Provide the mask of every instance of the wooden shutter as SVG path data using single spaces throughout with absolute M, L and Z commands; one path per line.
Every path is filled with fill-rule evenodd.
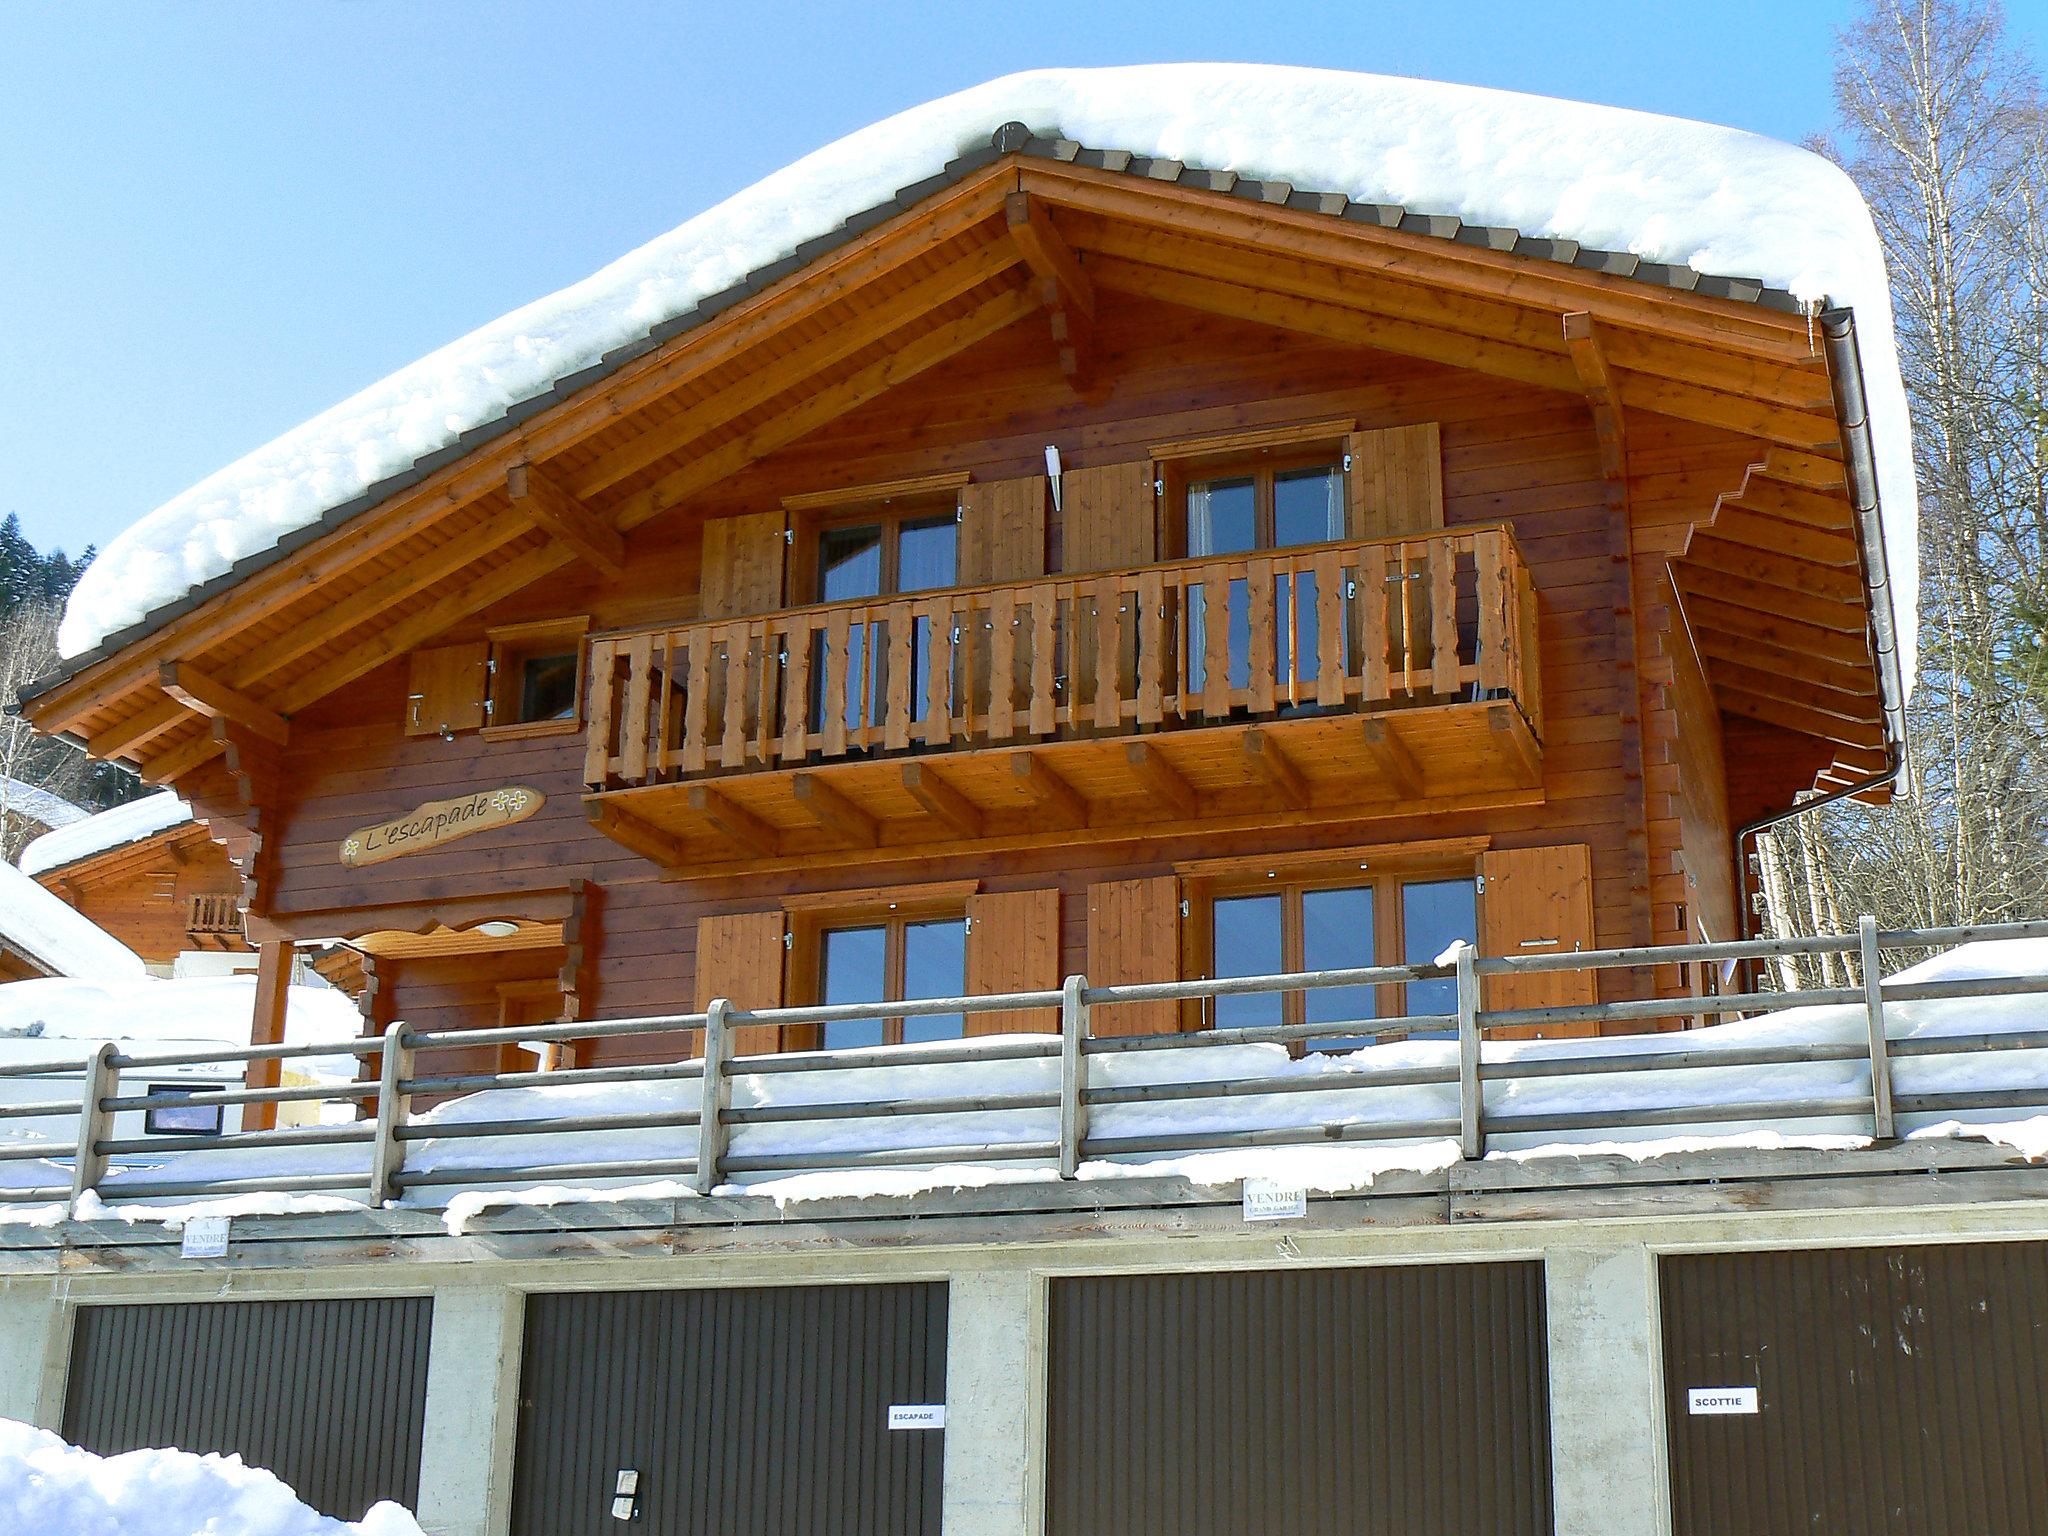
M 415 651 L 411 657 L 405 732 L 407 736 L 436 735 L 446 730 L 462 731 L 478 729 L 486 722 L 485 702 L 488 692 L 488 643 L 481 641 Z
M 700 613 L 703 618 L 730 618 L 770 612 L 784 605 L 785 519 L 781 511 L 710 519 L 703 528 L 700 585 Z
M 1171 876 L 1101 883 L 1089 887 L 1086 975 L 1092 986 L 1179 980 L 1179 881 Z M 1169 1000 L 1104 1006 L 1092 1012 L 1093 1032 L 1098 1035 L 1173 1033 L 1179 1029 L 1180 1006 Z
M 967 901 L 966 984 L 968 993 L 978 995 L 1059 988 L 1063 979 L 1060 974 L 1060 893 L 1056 888 L 969 896 Z M 1057 1032 L 1058 1010 L 1047 1008 L 968 1015 L 966 1032 L 971 1035 L 1021 1031 Z
M 1366 538 L 1428 532 L 1445 527 L 1439 424 L 1431 423 L 1351 433 L 1345 441 L 1350 463 L 1347 491 L 1350 536 Z
M 1048 481 L 1043 475 L 1011 480 L 969 484 L 960 493 L 961 519 L 958 574 L 960 584 L 969 586 L 1028 580 L 1046 574 L 1046 514 Z
M 1488 956 L 1543 954 L 1586 950 L 1594 947 L 1590 849 L 1584 844 L 1490 851 L 1481 855 L 1481 953 Z M 1488 978 L 1484 1003 L 1491 1009 L 1575 1006 L 1597 1001 L 1596 977 L 1589 970 Z M 1582 1035 L 1598 1033 L 1589 1021 L 1538 1029 L 1524 1027 L 1500 1032 L 1515 1037 Z
M 696 944 L 696 1007 L 703 1010 L 714 998 L 723 997 L 742 1009 L 780 1007 L 784 1000 L 784 915 L 779 911 L 706 916 L 698 921 Z M 751 1026 L 735 1029 L 731 1053 L 739 1055 L 771 1053 L 780 1048 L 779 1031 L 776 1026 Z
M 1157 558 L 1153 463 L 1149 459 L 1065 472 L 1062 481 L 1064 570 L 1071 572 L 1113 570 L 1148 564 Z

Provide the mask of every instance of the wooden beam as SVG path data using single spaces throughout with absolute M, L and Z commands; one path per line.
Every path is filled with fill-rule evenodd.
M 179 777 L 218 756 L 225 750 L 225 744 L 207 731 L 138 764 L 137 772 L 145 782 L 159 786 L 173 784 Z
M 1739 495 L 1729 499 L 1729 503 L 1772 517 L 1814 528 L 1853 534 L 1853 511 L 1844 494 L 1809 490 L 1771 476 L 1767 466 L 1765 471 L 1754 476 Z
M 963 317 L 916 336 L 847 377 L 806 393 L 800 402 L 621 502 L 616 523 L 625 530 L 636 526 L 767 455 L 936 366 L 1030 314 L 1037 307 L 1034 295 L 1016 288 L 993 297 Z
M 260 944 L 250 1041 L 251 1046 L 284 1044 L 289 988 L 293 967 L 294 947 L 290 940 L 270 939 Z M 249 1089 L 268 1089 L 280 1086 L 281 1061 L 270 1058 L 249 1061 L 245 1067 L 244 1086 Z M 242 1106 L 241 1127 L 249 1132 L 275 1129 L 277 1107 L 274 1103 L 260 1102 Z
M 653 826 L 625 809 L 600 797 L 585 799 L 583 803 L 588 822 L 605 836 L 665 869 L 680 868 L 688 860 L 688 851 L 682 840 Z
M 281 715 L 244 694 L 221 683 L 188 661 L 166 661 L 159 665 L 159 683 L 166 693 L 180 704 L 206 718 L 231 720 L 282 746 L 289 739 L 289 722 Z
M 1126 761 L 1145 791 L 1170 807 L 1180 818 L 1193 820 L 1199 817 L 1201 808 L 1198 794 L 1186 777 L 1149 741 L 1133 741 L 1126 745 Z
M 506 491 L 514 509 L 608 577 L 623 575 L 626 562 L 625 541 L 617 531 L 535 465 L 518 463 L 507 472 Z
M 878 830 L 876 818 L 835 789 L 818 774 L 800 771 L 792 775 L 790 782 L 791 792 L 799 807 L 822 827 L 842 840 L 856 846 L 873 847 L 878 843 Z
M 1680 559 L 1672 567 L 1689 598 L 1703 597 L 1774 618 L 1781 618 L 1844 635 L 1865 636 L 1868 617 L 1862 607 L 1730 573 L 1725 570 Z
M 1833 568 L 1858 571 L 1859 549 L 1849 530 L 1820 530 L 1752 512 L 1737 503 L 1722 503 L 1705 529 L 1716 539 Z
M 129 719 L 87 738 L 87 751 L 92 757 L 103 760 L 133 756 L 162 734 L 190 718 L 190 711 L 179 701 L 172 699 L 156 699 Z
M 1816 564 L 1713 537 L 1709 530 L 1696 528 L 1687 546 L 1684 559 L 1692 566 L 1718 570 L 1735 576 L 1861 608 L 1867 593 L 1859 572 Z
M 1049 766 L 1039 754 L 1028 749 L 1010 758 L 1010 765 L 1013 781 L 1031 797 L 1038 809 L 1057 825 L 1068 828 L 1085 827 L 1089 822 L 1089 804 L 1072 785 Z
M 1726 712 L 1776 725 L 1830 742 L 1880 751 L 1883 746 L 1882 728 L 1875 725 L 1868 726 L 1797 706 L 1776 698 L 1755 696 L 1738 689 L 1717 685 L 1716 692 L 1721 708 Z
M 1838 691 L 1777 670 L 1765 670 L 1739 662 L 1716 659 L 1708 672 L 1717 692 L 1730 687 L 1755 697 L 1774 698 L 1806 709 L 1844 719 L 1875 724 L 1881 720 L 1882 710 L 1874 689 L 1862 694 Z
M 860 352 L 876 341 L 1019 264 L 1022 253 L 1010 242 L 998 241 L 982 247 L 896 293 L 876 300 L 873 306 L 848 323 L 832 326 L 822 335 L 756 367 L 604 455 L 576 476 L 574 494 L 587 499 L 649 466 Z
M 1532 733 L 1517 707 L 1510 703 L 1496 703 L 1487 707 L 1488 723 L 1497 753 L 1511 766 L 1520 784 L 1539 784 L 1542 778 L 1542 761 Z
M 1242 750 L 1255 779 L 1265 784 L 1284 805 L 1293 810 L 1306 809 L 1310 800 L 1309 787 L 1296 764 L 1286 756 L 1276 740 L 1257 728 L 1248 728 L 1242 738 Z
M 1006 222 L 1012 238 L 1036 280 L 1039 297 L 1048 312 L 1061 373 L 1078 384 L 1089 372 L 1096 299 L 1095 288 L 1070 246 L 1055 227 L 1044 204 L 1019 191 L 1006 198 Z
M 1607 360 L 1602 338 L 1596 330 L 1593 316 L 1583 311 L 1565 314 L 1562 321 L 1563 336 L 1582 391 L 1591 409 L 1604 477 L 1611 482 L 1619 482 L 1625 489 L 1627 478 L 1627 441 L 1624 415 Z
M 1369 717 L 1361 721 L 1361 736 L 1366 751 L 1382 777 L 1394 788 L 1398 796 L 1405 799 L 1416 799 L 1425 795 L 1423 775 L 1412 753 L 1399 736 L 1392 721 L 1383 718 Z
M 1878 694 L 1875 674 L 1868 664 L 1852 665 L 1826 659 L 1811 652 L 1783 647 L 1752 635 L 1732 634 L 1702 626 L 1691 631 L 1700 655 L 1719 661 L 1766 669 L 1771 673 L 1801 680 L 1839 693 L 1873 698 Z
M 931 816 L 961 838 L 977 841 L 985 835 L 985 819 L 982 810 L 927 764 L 912 762 L 901 767 L 901 780 L 906 791 Z
M 691 812 L 730 842 L 744 851 L 770 857 L 780 852 L 781 838 L 776 828 L 736 803 L 720 791 L 708 785 L 690 785 L 685 792 L 685 801 Z
M 1743 604 L 1724 601 L 1694 589 L 1693 573 L 1685 572 L 1684 608 L 1690 622 L 1699 633 L 1718 631 L 1768 644 L 1794 653 L 1819 657 L 1834 663 L 1874 671 L 1866 637 L 1860 626 L 1852 633 L 1805 622 Z

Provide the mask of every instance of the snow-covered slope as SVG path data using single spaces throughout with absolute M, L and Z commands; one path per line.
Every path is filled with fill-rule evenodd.
M 198 1455 L 178 1449 L 143 1449 L 105 1458 L 69 1444 L 52 1432 L 0 1418 L 0 1531 L 38 1536 L 349 1536 L 420 1536 L 420 1526 L 402 1507 L 386 1501 L 373 1506 L 358 1523 L 335 1520 L 310 1509 L 273 1473 L 244 1465 L 238 1456 Z
M 167 790 L 61 825 L 29 842 L 18 859 L 21 870 L 31 876 L 69 864 L 86 857 L 150 837 L 167 828 L 192 820 L 192 810 L 184 800 Z
M 1908 431 L 1881 250 L 1862 198 L 1838 167 L 1794 146 L 1722 127 L 1519 94 L 1344 72 L 1247 65 L 1162 65 L 1016 74 L 909 110 L 831 144 L 702 213 L 581 282 L 509 314 L 383 380 L 199 483 L 115 538 L 88 569 L 67 606 L 59 647 L 73 658 L 381 481 L 767 264 L 983 145 L 1008 120 L 1079 141 L 1462 219 L 1785 288 L 1802 299 L 1855 306 L 1876 447 L 1905 677 L 1912 677 L 1917 516 Z
M 58 975 L 69 977 L 115 978 L 143 975 L 144 963 L 131 949 L 16 868 L 0 862 L 0 938 Z

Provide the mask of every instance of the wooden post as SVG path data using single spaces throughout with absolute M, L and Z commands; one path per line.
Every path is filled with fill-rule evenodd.
M 1068 977 L 1063 985 L 1060 1023 L 1061 1037 L 1060 1128 L 1059 1174 L 1062 1179 L 1075 1179 L 1083 1154 L 1087 1131 L 1087 1109 L 1084 1097 L 1087 1086 L 1087 1058 L 1083 1047 L 1090 1034 L 1090 1006 L 1082 997 L 1087 985 L 1085 977 L 1078 975 Z
M 250 1042 L 252 1046 L 276 1045 L 283 1042 L 294 946 L 289 939 L 269 939 L 261 943 Z M 281 1080 L 281 1064 L 277 1059 L 251 1059 L 245 1070 L 245 1088 L 254 1089 L 278 1088 Z M 275 1128 L 277 1107 L 274 1103 L 260 1102 L 243 1106 L 242 1129 L 250 1132 Z
M 1484 1155 L 1482 1084 L 1480 1078 L 1479 990 L 1475 967 L 1476 949 L 1467 943 L 1458 949 L 1455 962 L 1458 1017 L 1460 1125 L 1462 1157 L 1477 1160 Z
M 85 1064 L 80 1117 L 74 1163 L 72 1198 L 74 1210 L 80 1195 L 95 1190 L 106 1170 L 107 1158 L 97 1147 L 111 1136 L 113 1115 L 102 1107 L 105 1100 L 118 1092 L 119 1071 L 113 1062 L 119 1050 L 113 1042 L 103 1042 Z
M 717 1187 L 728 1134 L 723 1116 L 730 1099 L 730 1079 L 726 1069 L 731 1049 L 731 1035 L 727 1017 L 733 1009 L 729 1000 L 720 997 L 709 1002 L 705 1029 L 698 1148 L 693 1185 L 699 1194 L 707 1196 Z
M 1877 942 L 1876 918 L 1867 914 L 1859 918 L 1860 954 L 1868 1030 L 1875 1136 L 1880 1142 L 1896 1139 L 1896 1128 L 1892 1100 L 1892 1086 L 1881 990 L 1881 964 Z
M 374 1209 L 402 1196 L 396 1179 L 404 1163 L 405 1145 L 397 1132 L 409 1121 L 410 1095 L 404 1084 L 414 1076 L 414 1052 L 407 1023 L 401 1019 L 390 1024 L 384 1033 L 375 1128 L 370 1167 L 369 1203 Z

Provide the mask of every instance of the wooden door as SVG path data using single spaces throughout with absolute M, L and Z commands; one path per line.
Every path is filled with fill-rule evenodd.
M 486 723 L 485 705 L 488 689 L 489 646 L 483 641 L 429 648 L 411 653 L 405 734 L 410 737 L 437 735 L 445 731 L 473 731 Z
M 1173 876 L 1099 883 L 1089 888 L 1087 947 L 1089 983 L 1099 986 L 1179 980 L 1180 882 Z M 1097 1035 L 1173 1033 L 1180 1029 L 1180 1006 L 1172 1000 L 1099 1006 L 1092 1013 L 1092 1032 Z
M 498 983 L 498 1027 L 505 1027 L 556 1022 L 562 1018 L 564 1000 L 559 984 L 550 979 Z M 536 1055 L 515 1042 L 504 1042 L 498 1049 L 498 1071 L 503 1072 L 546 1070 L 575 1063 L 563 1060 L 565 1047 L 573 1050 L 573 1042 L 547 1045 Z
M 1060 893 L 1056 888 L 975 895 L 967 899 L 966 984 L 968 993 L 978 995 L 1059 988 L 1063 979 L 1060 974 Z M 1022 1031 L 1055 1033 L 1059 1026 L 1057 1009 L 1045 1008 L 968 1015 L 965 1027 L 969 1035 Z
M 1490 851 L 1481 855 L 1480 949 L 1488 957 L 1583 951 L 1594 947 L 1590 849 L 1584 844 Z M 1583 970 L 1488 978 L 1484 1006 L 1494 1009 L 1581 1006 L 1598 1000 L 1595 973 Z M 1503 1037 L 1555 1037 L 1598 1033 L 1589 1021 L 1540 1028 L 1524 1027 L 1497 1031 Z
M 698 921 L 696 950 L 696 1006 L 700 1011 L 721 996 L 742 1010 L 783 1006 L 786 949 L 784 941 L 785 921 L 781 911 L 706 916 Z M 779 1027 L 763 1025 L 737 1028 L 733 1033 L 732 1055 L 770 1054 L 780 1048 Z
M 700 580 L 700 614 L 707 619 L 749 616 L 769 612 L 784 606 L 785 541 L 785 514 L 777 511 L 710 519 L 703 528 Z

